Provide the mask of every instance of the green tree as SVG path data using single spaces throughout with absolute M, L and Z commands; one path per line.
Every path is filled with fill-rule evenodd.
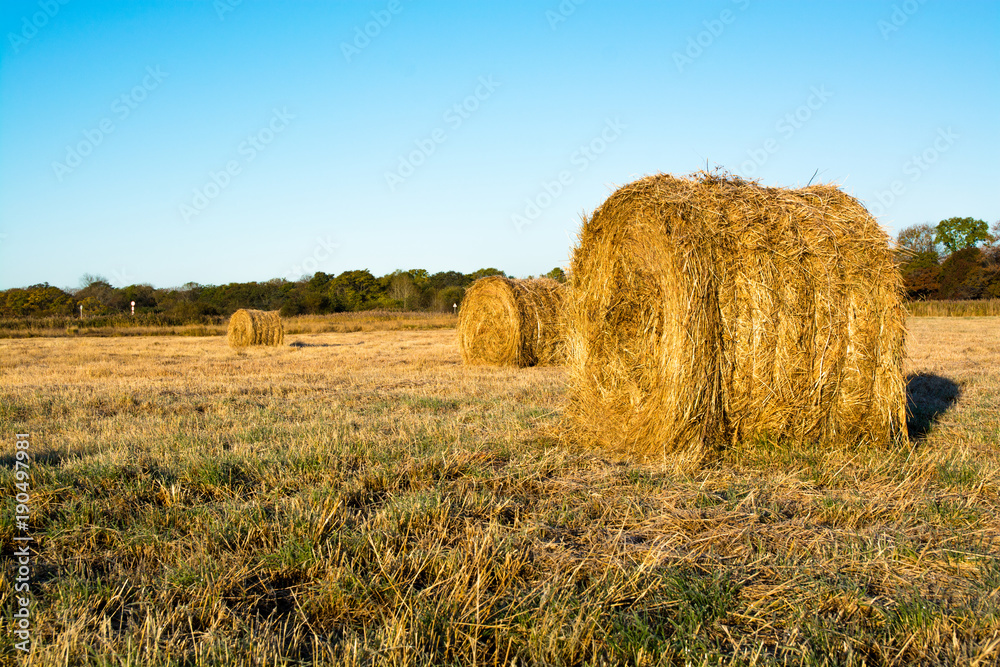
M 392 299 L 400 302 L 404 310 L 408 310 L 419 295 L 419 291 L 410 272 L 397 271 L 393 274 L 389 285 L 388 294 Z
M 131 311 L 131 302 L 134 301 L 137 312 L 148 311 L 154 309 L 157 305 L 154 288 L 150 285 L 146 284 L 135 284 L 124 287 L 119 291 L 121 299 L 127 309 Z
M 558 281 L 556 282 L 565 283 L 567 278 L 563 269 L 559 267 L 555 267 L 549 272 L 543 275 L 545 277 Z
M 429 278 L 429 272 L 424 269 L 412 269 L 407 272 L 412 279 L 414 284 L 418 289 L 422 289 L 426 284 Z
M 62 315 L 72 315 L 76 310 L 76 303 L 72 295 L 56 287 L 44 283 L 25 288 L 14 288 L 0 292 L 0 316 L 13 318 L 30 317 L 40 317 Z
M 82 289 L 78 290 L 74 296 L 78 302 L 84 302 L 85 310 L 93 314 L 105 314 L 123 310 L 121 294 L 104 277 L 85 274 L 81 279 Z
M 504 272 L 492 267 L 490 268 L 482 268 L 468 275 L 473 282 L 483 277 L 493 276 L 495 275 L 505 277 Z
M 430 276 L 427 281 L 427 286 L 436 290 L 454 286 L 459 287 L 466 287 L 472 282 L 469 276 L 457 271 L 449 271 L 445 272 L 439 272 Z
M 991 241 L 987 222 L 969 217 L 961 218 L 953 217 L 937 223 L 935 241 L 945 246 L 951 254 L 964 249 L 973 247 L 980 243 Z
M 455 305 L 460 306 L 464 296 L 465 288 L 457 286 L 450 286 L 442 288 L 435 296 L 434 305 L 436 310 L 444 312 L 452 312 L 456 310 Z
M 362 310 L 371 306 L 373 302 L 377 302 L 382 293 L 378 282 L 368 269 L 360 270 L 346 271 L 337 276 L 330 284 L 329 295 L 335 310 L 348 311 Z

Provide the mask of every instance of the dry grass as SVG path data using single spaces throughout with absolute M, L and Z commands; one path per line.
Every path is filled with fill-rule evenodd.
M 985 299 L 981 300 L 937 301 L 923 301 L 909 302 L 906 307 L 910 315 L 920 317 L 971 317 L 1000 316 L 1000 299 Z
M 198 338 L 0 340 L 0 429 L 5 435 L 3 488 L 12 489 L 13 432 L 32 433 L 34 564 L 34 665 L 290 665 L 589 664 L 996 665 L 1000 640 L 1000 460 L 1000 345 L 997 320 L 925 319 L 911 321 L 909 370 L 919 378 L 924 438 L 900 449 L 803 450 L 763 440 L 738 443 L 709 467 L 690 475 L 610 460 L 597 451 L 560 449 L 546 437 L 565 399 L 563 367 L 520 369 L 461 366 L 452 331 L 368 332 L 292 336 L 302 347 L 228 349 L 219 339 Z M 13 499 L 8 491 L 0 518 L 0 540 L 11 547 Z M 12 604 L 9 560 L 0 585 L 0 607 Z M 11 649 L 5 625 L 0 654 Z
M 478 280 L 466 291 L 459 314 L 458 331 L 458 343 L 464 364 L 508 365 L 522 367 L 559 364 L 565 361 L 562 325 L 563 286 L 555 280 L 544 278 L 527 280 L 511 279 L 499 276 L 489 276 Z
M 0 320 L 0 339 L 7 338 L 137 336 L 223 336 L 227 334 L 227 323 L 220 317 L 208 318 L 210 322 L 194 324 L 171 324 L 160 322 L 153 316 L 138 316 L 134 319 L 126 316 L 101 318 L 56 318 Z M 302 315 L 283 319 L 286 334 L 336 332 L 340 333 L 361 331 L 454 328 L 458 318 L 453 314 L 418 312 L 378 311 L 365 311 L 314 315 Z
M 617 189 L 584 223 L 571 261 L 571 288 L 566 307 L 566 336 L 569 355 L 571 400 L 566 419 L 573 438 L 600 443 L 616 451 L 678 464 L 695 463 L 731 443 L 760 438 L 849 446 L 857 442 L 885 446 L 905 436 L 904 321 L 901 281 L 887 235 L 859 202 L 833 186 L 821 185 L 797 189 L 767 188 L 739 178 L 700 173 L 688 180 L 664 174 L 644 178 Z
M 366 311 L 362 312 L 349 312 L 320 315 L 303 315 L 286 319 L 286 333 L 291 334 L 316 333 L 347 333 L 377 331 L 403 331 L 441 329 L 454 329 L 457 324 L 457 315 L 449 313 L 413 312 L 407 311 Z

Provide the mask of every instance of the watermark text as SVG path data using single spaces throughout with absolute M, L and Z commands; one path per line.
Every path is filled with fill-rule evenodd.
M 207 180 L 202 187 L 193 188 L 191 201 L 180 203 L 179 211 L 184 222 L 190 222 L 191 218 L 199 215 L 226 189 L 230 186 L 236 176 L 242 173 L 244 166 L 252 162 L 275 140 L 276 136 L 286 130 L 289 124 L 296 116 L 288 112 L 287 108 L 279 109 L 275 108 L 269 121 L 256 132 L 248 135 L 237 147 L 237 152 L 241 159 L 230 159 L 223 167 L 216 171 L 209 171 Z
M 14 609 L 12 625 L 16 649 L 24 653 L 30 652 L 31 640 L 31 613 L 30 609 L 31 597 L 31 555 L 29 545 L 34 540 L 29 531 L 31 490 L 30 465 L 30 446 L 29 433 L 16 434 L 14 469 L 16 496 L 15 514 L 16 534 L 12 537 L 16 547 L 13 553 L 16 563 L 14 592 L 16 596 L 13 605 Z

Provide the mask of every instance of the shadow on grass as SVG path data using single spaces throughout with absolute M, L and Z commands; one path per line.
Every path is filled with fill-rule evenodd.
M 907 424 L 911 441 L 923 440 L 931 428 L 945 412 L 949 410 L 961 394 L 959 386 L 950 379 L 930 373 L 912 373 L 907 376 Z
M 363 341 L 348 343 L 308 343 L 300 341 L 289 343 L 289 347 L 297 348 L 312 347 L 327 347 L 348 346 L 363 345 Z
M 93 453 L 93 449 L 88 449 L 84 451 L 48 451 L 38 454 L 29 450 L 29 458 L 28 462 L 29 466 L 36 464 L 57 467 L 65 461 L 74 460 Z M 6 467 L 13 468 L 17 459 L 14 453 L 0 455 L 0 467 Z

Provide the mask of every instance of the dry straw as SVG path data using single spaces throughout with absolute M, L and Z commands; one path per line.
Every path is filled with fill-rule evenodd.
M 566 344 L 571 377 L 566 426 L 580 440 L 598 442 L 633 456 L 695 462 L 725 444 L 749 438 L 792 439 L 796 441 L 887 444 L 906 434 L 902 286 L 885 233 L 859 202 L 830 184 L 794 189 L 766 188 L 737 177 L 700 173 L 686 180 L 663 174 L 642 179 L 620 188 L 584 222 L 572 261 L 571 297 L 566 302 Z
M 264 345 L 279 346 L 283 344 L 284 334 L 281 319 L 277 311 L 267 311 L 240 309 L 233 313 L 230 319 L 227 338 L 230 346 L 236 348 L 257 345 Z
M 563 286 L 554 280 L 546 278 L 527 280 L 509 279 L 498 276 L 489 276 L 476 281 L 466 292 L 459 313 L 458 331 L 459 345 L 464 363 L 520 366 L 551 365 L 564 363 L 561 317 Z

